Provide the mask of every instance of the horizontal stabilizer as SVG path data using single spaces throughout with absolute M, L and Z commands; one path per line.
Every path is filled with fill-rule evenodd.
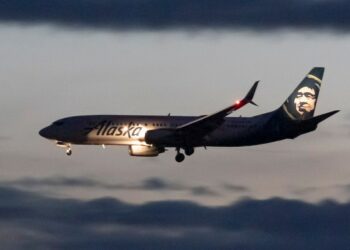
M 311 125 L 316 125 L 321 122 L 333 115 L 339 112 L 341 110 L 336 110 L 334 111 L 333 111 L 317 116 L 307 120 L 304 120 L 303 123 L 307 123 Z

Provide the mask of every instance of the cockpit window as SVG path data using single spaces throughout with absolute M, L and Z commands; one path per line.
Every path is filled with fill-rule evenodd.
M 64 125 L 63 124 L 63 122 L 61 121 L 57 121 L 53 123 L 53 125 L 58 126 Z

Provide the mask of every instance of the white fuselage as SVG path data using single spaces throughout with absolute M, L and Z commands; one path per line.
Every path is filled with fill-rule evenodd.
M 46 128 L 46 138 L 51 138 L 55 140 L 73 144 L 114 145 L 148 145 L 145 141 L 145 135 L 147 131 L 164 128 L 170 128 L 174 129 L 179 126 L 198 118 L 199 117 L 181 116 L 134 116 L 112 115 L 91 115 L 89 116 L 78 116 L 65 118 L 57 121 Z M 204 137 L 204 146 L 232 146 L 251 145 L 261 143 L 258 137 L 263 137 L 263 131 L 262 129 L 269 117 L 261 115 L 256 117 L 246 118 L 241 117 L 233 118 L 226 118 L 222 125 Z M 193 146 L 202 146 L 200 142 L 195 142 Z M 169 147 L 175 147 L 175 145 L 162 145 Z

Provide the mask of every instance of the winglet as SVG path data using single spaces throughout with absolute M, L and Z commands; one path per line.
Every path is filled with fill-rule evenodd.
M 237 102 L 236 103 L 233 108 L 235 110 L 239 109 L 240 108 L 245 105 L 245 104 L 250 103 L 256 106 L 259 106 L 254 102 L 252 100 L 253 98 L 258 85 L 259 81 L 256 81 L 251 88 L 245 97 L 241 100 Z
M 256 81 L 247 94 L 244 99 L 248 102 L 253 103 L 251 104 L 257 105 L 253 102 L 252 101 L 253 98 L 258 85 L 259 81 Z

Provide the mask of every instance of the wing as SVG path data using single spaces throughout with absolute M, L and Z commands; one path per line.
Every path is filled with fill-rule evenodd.
M 237 101 L 232 105 L 224 109 L 210 115 L 202 116 L 195 120 L 177 127 L 176 130 L 182 134 L 190 135 L 194 137 L 202 137 L 216 129 L 224 123 L 224 118 L 228 115 L 244 106 L 248 103 L 250 103 L 257 106 L 252 100 L 259 82 L 260 81 L 256 81 L 247 94 L 243 99 Z

